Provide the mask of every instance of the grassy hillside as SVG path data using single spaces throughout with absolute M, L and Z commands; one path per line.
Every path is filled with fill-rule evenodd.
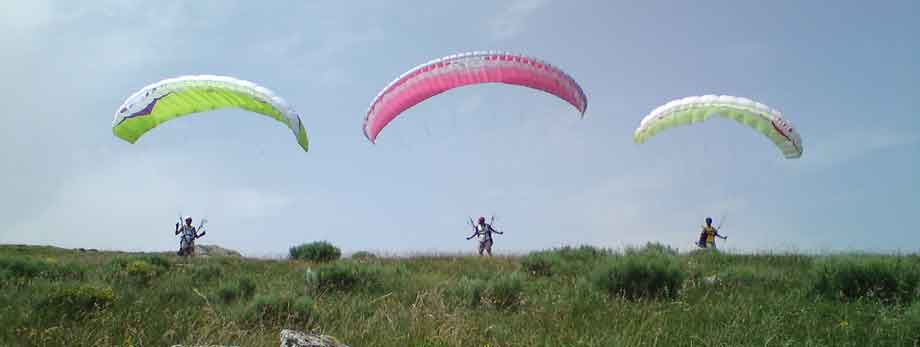
M 178 343 L 253 346 L 274 346 L 281 328 L 319 331 L 336 337 L 352 346 L 739 346 L 844 346 L 917 345 L 920 341 L 920 305 L 917 300 L 920 257 L 852 255 L 814 257 L 795 255 L 727 255 L 709 252 L 675 255 L 665 248 L 653 246 L 620 254 L 589 247 L 550 250 L 519 257 L 416 257 L 398 260 L 367 257 L 321 262 L 210 258 L 185 262 L 171 255 L 86 252 L 34 246 L 0 246 L 0 346 L 48 345 L 167 346 Z

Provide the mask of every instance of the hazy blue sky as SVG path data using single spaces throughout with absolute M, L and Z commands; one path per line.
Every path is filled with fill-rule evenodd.
M 172 250 L 178 245 L 171 231 L 178 212 L 210 218 L 210 232 L 203 240 L 254 255 L 278 255 L 301 241 L 328 240 L 349 252 L 366 249 L 390 252 L 472 251 L 467 217 L 494 214 L 505 235 L 496 236 L 497 253 L 586 243 L 613 248 L 654 241 L 689 248 L 705 216 L 727 216 L 724 247 L 740 250 L 828 250 L 914 251 L 920 248 L 918 170 L 920 166 L 920 1 L 539 1 L 186 1 L 60 1 L 16 0 L 0 2 L 0 71 L 5 87 L 0 96 L 0 145 L 3 149 L 0 213 L 0 242 L 127 250 Z M 367 106 L 382 87 L 406 70 L 433 58 L 474 50 L 506 50 L 540 57 L 564 69 L 582 84 L 590 103 L 583 120 L 569 104 L 542 92 L 505 85 L 479 85 L 447 91 L 407 111 L 382 132 L 375 146 L 363 137 L 361 126 Z M 262 84 L 286 98 L 303 116 L 312 150 L 304 154 L 284 125 L 244 111 L 226 110 L 182 118 L 154 129 L 133 146 L 113 136 L 110 125 L 117 107 L 134 91 L 157 80 L 188 74 L 228 75 Z M 799 160 L 786 160 L 766 138 L 734 122 L 720 119 L 663 133 L 640 146 L 632 143 L 632 132 L 648 111 L 675 98 L 712 93 L 750 97 L 782 111 L 802 134 L 805 151 Z

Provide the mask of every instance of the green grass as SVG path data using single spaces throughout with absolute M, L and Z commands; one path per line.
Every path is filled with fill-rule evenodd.
M 543 251 L 520 257 L 459 257 L 370 258 L 311 261 L 202 258 L 185 261 L 167 254 L 137 254 L 106 252 L 81 252 L 48 247 L 0 246 L 0 346 L 85 345 L 276 345 L 280 329 L 312 330 L 331 335 L 352 346 L 788 346 L 820 346 L 917 345 L 920 341 L 920 303 L 916 280 L 920 258 L 913 256 L 872 256 L 739 255 L 702 252 L 680 255 L 654 244 L 620 253 L 586 246 Z

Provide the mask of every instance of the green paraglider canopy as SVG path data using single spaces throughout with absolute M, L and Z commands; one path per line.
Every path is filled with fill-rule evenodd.
M 732 119 L 748 126 L 764 135 L 772 141 L 787 159 L 799 158 L 803 152 L 801 137 L 788 120 L 784 119 L 781 113 L 765 105 L 742 97 L 706 95 L 690 97 L 672 101 L 657 108 L 644 118 L 634 133 L 634 141 L 640 144 L 659 133 L 668 129 L 679 126 L 702 122 L 714 115 Z
M 283 123 L 291 129 L 299 145 L 304 151 L 308 151 L 308 140 L 300 117 L 284 100 L 268 89 L 251 82 L 224 76 L 199 75 L 197 76 L 185 76 L 163 80 L 147 86 L 130 96 L 119 109 L 113 122 L 113 133 L 123 140 L 134 143 L 143 135 L 160 124 L 182 116 L 222 108 L 238 108 L 264 115 Z

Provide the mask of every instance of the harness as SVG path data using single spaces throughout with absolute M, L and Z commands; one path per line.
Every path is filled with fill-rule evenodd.
M 704 225 L 703 228 L 703 232 L 706 236 L 706 240 L 709 241 L 714 240 L 716 232 L 716 229 L 713 227 Z
M 492 230 L 491 225 L 487 224 L 483 225 L 478 225 L 476 226 L 477 230 L 477 235 L 479 239 L 480 242 L 491 241 L 492 239 Z
M 180 228 L 181 236 L 181 244 L 184 246 L 188 246 L 193 243 L 197 236 L 195 227 L 184 224 Z

